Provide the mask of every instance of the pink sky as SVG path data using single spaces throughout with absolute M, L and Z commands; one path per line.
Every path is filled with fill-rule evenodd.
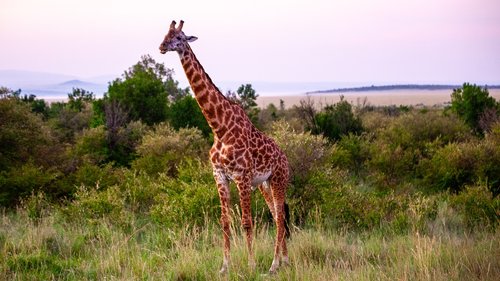
M 467 81 L 475 83 L 500 83 L 500 0 L 410 0 L 406 1 L 384 0 L 250 1 L 166 1 L 92 0 L 82 1 L 60 0 L 0 0 L 0 70 L 14 69 L 60 73 L 86 77 L 111 74 L 118 75 L 138 61 L 141 55 L 148 54 L 176 71 L 176 79 L 185 80 L 177 54 L 159 55 L 158 46 L 167 30 L 171 20 L 185 19 L 184 31 L 199 38 L 192 46 L 202 64 L 215 81 L 292 81 L 309 82 L 326 81 L 376 83 L 461 83 Z

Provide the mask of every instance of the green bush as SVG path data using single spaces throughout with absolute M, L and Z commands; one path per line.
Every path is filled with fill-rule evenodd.
M 327 106 L 320 112 L 315 115 L 314 119 L 316 126 L 313 130 L 313 133 L 317 134 L 321 134 L 332 141 L 340 139 L 344 135 L 351 133 L 357 134 L 362 132 L 363 128 L 359 117 L 354 115 L 351 104 L 343 99 L 343 95 L 337 104 Z
M 155 126 L 152 130 L 145 134 L 141 142 L 137 148 L 138 158 L 132 162 L 132 168 L 145 172 L 151 175 L 157 175 L 160 173 L 166 173 L 171 176 L 177 175 L 177 167 L 183 159 L 205 159 L 208 155 L 208 143 L 199 130 L 195 128 L 182 128 L 178 131 L 175 130 L 166 123 L 162 123 Z
M 125 226 L 130 223 L 129 216 L 131 214 L 126 211 L 125 204 L 125 199 L 118 186 L 111 187 L 105 190 L 101 190 L 94 187 L 81 186 L 77 190 L 71 203 L 62 208 L 62 212 L 68 217 L 70 217 L 74 220 L 84 220 L 82 222 L 95 223 L 103 218 L 116 225 Z
M 485 138 L 481 140 L 473 140 L 468 142 L 458 143 L 451 143 L 437 150 L 432 158 L 421 161 L 418 168 L 423 180 L 426 185 L 438 190 L 450 190 L 456 192 L 462 190 L 464 186 L 480 182 L 485 182 L 486 184 L 495 195 L 499 193 L 500 177 L 500 134 L 494 129 L 491 134 L 487 134 Z
M 109 150 L 106 137 L 106 132 L 104 126 L 99 126 L 97 127 L 83 130 L 82 134 L 79 135 L 76 139 L 74 147 L 70 153 L 73 157 L 77 163 L 87 162 L 93 164 L 102 164 L 106 161 L 109 156 Z
M 200 108 L 195 99 L 190 95 L 181 98 L 170 105 L 168 109 L 168 119 L 173 128 L 178 130 L 182 128 L 198 128 L 203 134 L 206 138 L 212 132 L 205 118 L 202 113 Z
M 382 140 L 386 143 L 390 143 L 393 147 L 400 146 L 404 149 L 410 148 L 423 150 L 426 143 L 433 142 L 437 140 L 443 144 L 453 142 L 466 140 L 470 138 L 470 134 L 468 128 L 459 120 L 453 116 L 444 115 L 441 111 L 418 111 L 414 110 L 404 114 L 400 115 L 389 122 L 386 127 L 377 132 L 377 138 Z
M 54 144 L 50 129 L 43 121 L 41 117 L 31 112 L 29 106 L 13 98 L 0 98 L 0 171 L 5 171 L 17 166 L 27 163 L 28 161 L 32 161 L 38 164 L 45 164 L 49 158 L 54 158 L 54 156 L 45 154 L 48 148 Z
M 23 199 L 20 204 L 22 209 L 26 210 L 27 216 L 32 220 L 36 221 L 49 214 L 53 208 L 50 201 L 47 197 L 44 192 L 38 191 L 37 193 L 33 192 L 30 196 Z
M 328 162 L 332 149 L 327 140 L 321 136 L 313 135 L 308 132 L 299 133 L 294 131 L 286 121 L 276 121 L 272 127 L 272 136 L 276 142 L 287 156 L 289 164 L 291 181 L 291 185 L 288 189 L 287 199 L 291 210 L 299 221 L 305 219 L 306 215 L 318 201 L 319 193 L 315 191 L 315 187 L 310 182 L 314 175 L 323 169 L 329 171 Z
M 462 218 L 469 229 L 473 230 L 479 227 L 493 229 L 497 227 L 499 223 L 500 205 L 500 199 L 497 195 L 495 198 L 485 185 L 480 185 L 476 186 L 469 186 L 463 191 L 456 196 L 452 197 L 451 204 L 455 209 L 457 209 Z
M 180 177 L 176 179 L 161 177 L 160 187 L 161 191 L 155 198 L 155 203 L 151 210 L 151 217 L 157 222 L 169 227 L 173 227 L 187 223 L 191 225 L 203 225 L 206 218 L 217 219 L 220 213 L 220 202 L 217 190 L 214 182 L 210 165 L 197 161 L 187 162 L 179 167 L 179 171 Z
M 357 175 L 361 172 L 364 167 L 365 163 L 369 158 L 370 146 L 370 136 L 365 134 L 366 135 L 357 135 L 350 133 L 350 134 L 342 136 L 340 140 L 333 146 L 333 150 L 332 152 L 331 159 L 333 166 L 343 169 L 347 169 Z
M 482 114 L 489 109 L 498 110 L 499 105 L 494 98 L 489 96 L 489 92 L 486 88 L 482 88 L 474 84 L 464 83 L 462 88 L 454 89 L 451 98 L 451 110 L 455 113 L 472 129 L 476 132 L 482 134 L 483 132 L 480 125 L 480 119 Z
M 324 222 L 338 229 L 349 230 L 372 230 L 380 227 L 383 225 L 391 225 L 394 232 L 400 233 L 408 230 L 410 220 L 405 212 L 408 202 L 407 197 L 390 194 L 381 196 L 373 192 L 365 192 L 357 190 L 357 188 L 349 185 L 340 185 L 327 189 L 322 189 L 321 194 L 323 202 L 320 207 Z
M 416 178 L 418 175 L 418 167 L 421 161 L 425 161 L 435 155 L 440 148 L 452 142 L 459 142 L 471 139 L 468 129 L 459 120 L 452 116 L 447 116 L 437 111 L 411 111 L 389 120 L 389 123 L 373 132 L 373 140 L 369 148 L 369 158 L 367 162 L 367 166 L 369 177 L 374 184 L 382 189 L 393 188 L 403 182 Z
M 167 110 L 168 94 L 166 86 L 168 80 L 172 80 L 172 70 L 166 68 L 163 64 L 155 62 L 151 57 L 146 55 L 141 57 L 140 61 L 123 74 L 123 78 L 117 78 L 109 84 L 107 96 L 104 98 L 112 101 L 116 101 L 122 105 L 128 113 L 130 120 L 140 120 L 148 125 L 152 125 L 166 120 L 167 116 Z
M 50 193 L 53 195 L 57 194 L 57 190 L 51 189 L 56 179 L 60 176 L 60 172 L 47 170 L 30 162 L 20 167 L 12 169 L 8 171 L 0 171 L 0 206 L 13 206 L 18 203 L 21 198 L 28 197 L 34 192 L 44 191 Z

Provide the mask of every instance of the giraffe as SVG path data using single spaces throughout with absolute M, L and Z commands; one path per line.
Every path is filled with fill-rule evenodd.
M 252 249 L 253 229 L 251 210 L 251 191 L 258 188 L 262 194 L 271 212 L 277 228 L 273 260 L 269 272 L 272 274 L 276 272 L 281 263 L 285 265 L 289 263 L 285 234 L 285 212 L 284 208 L 286 191 L 289 181 L 289 174 L 288 161 L 285 155 L 274 141 L 256 128 L 240 106 L 228 100 L 214 84 L 194 54 L 188 43 L 198 39 L 193 36 L 186 36 L 182 30 L 184 22 L 180 21 L 178 28 L 173 20 L 168 32 L 159 48 L 162 54 L 171 51 L 176 51 L 180 57 L 182 65 L 199 106 L 213 132 L 214 142 L 209 154 L 214 177 L 221 203 L 221 223 L 223 235 L 223 263 L 220 271 L 222 274 L 228 272 L 230 260 L 230 198 L 229 181 L 234 181 L 237 187 L 240 200 L 242 227 L 245 229 L 249 266 L 255 268 L 254 254 Z

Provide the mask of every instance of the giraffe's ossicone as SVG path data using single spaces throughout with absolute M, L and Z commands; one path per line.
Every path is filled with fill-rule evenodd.
M 178 53 L 183 67 L 198 104 L 201 110 L 213 132 L 214 138 L 214 143 L 209 153 L 215 179 L 221 203 L 221 220 L 224 242 L 224 256 L 221 273 L 227 272 L 230 259 L 230 201 L 229 181 L 235 182 L 239 193 L 243 227 L 246 232 L 246 237 L 250 266 L 255 266 L 252 244 L 252 239 L 251 192 L 253 188 L 258 187 L 265 199 L 275 221 L 277 229 L 273 262 L 269 271 L 274 274 L 280 264 L 280 255 L 283 263 L 288 264 L 288 256 L 285 235 L 285 211 L 284 207 L 286 191 L 289 181 L 289 170 L 287 158 L 274 141 L 256 128 L 239 105 L 234 104 L 225 97 L 213 83 L 194 54 L 188 43 L 198 39 L 193 36 L 186 36 L 182 30 L 183 20 L 177 28 L 173 20 L 168 32 L 160 46 L 160 50 L 163 54 L 169 51 L 174 51 Z

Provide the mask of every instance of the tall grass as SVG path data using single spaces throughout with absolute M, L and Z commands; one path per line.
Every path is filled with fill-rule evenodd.
M 5 280 L 217 280 L 221 279 L 236 280 L 500 280 L 500 232 L 496 231 L 477 231 L 473 234 L 442 228 L 437 232 L 422 234 L 417 231 L 410 231 L 404 234 L 389 234 L 385 231 L 355 232 L 327 230 L 320 226 L 303 229 L 295 228 L 289 243 L 290 266 L 281 268 L 276 276 L 265 275 L 272 261 L 274 230 L 261 223 L 256 224 L 256 237 L 254 245 L 257 267 L 254 272 L 248 267 L 245 242 L 237 221 L 233 223 L 232 255 L 230 275 L 220 277 L 218 270 L 222 260 L 221 237 L 218 223 L 207 220 L 205 226 L 198 227 L 186 225 L 172 229 L 153 222 L 147 218 L 132 216 L 129 227 L 117 225 L 105 217 L 87 221 L 71 220 L 54 210 L 37 219 L 31 218 L 25 209 L 19 209 L 15 212 L 0 214 L 0 279 Z

